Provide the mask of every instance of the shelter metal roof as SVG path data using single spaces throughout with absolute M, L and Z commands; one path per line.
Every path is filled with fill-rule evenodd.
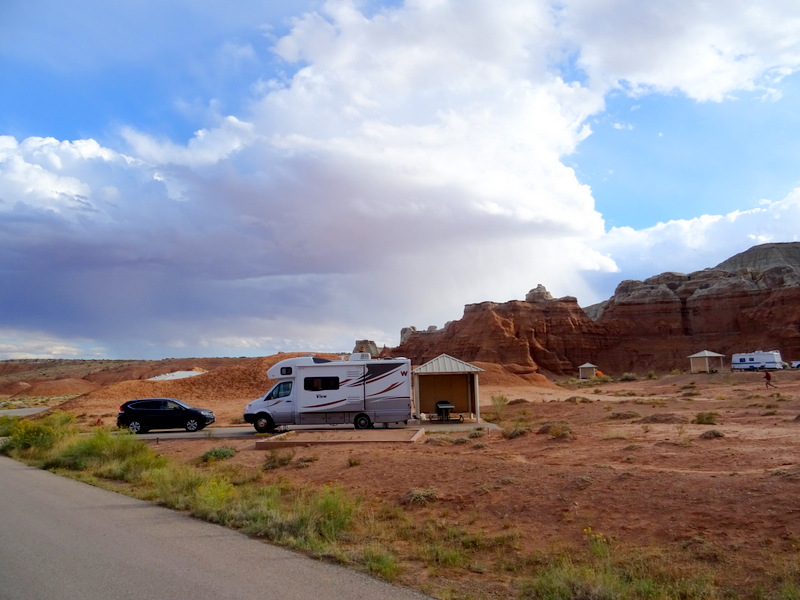
M 695 354 L 688 357 L 689 358 L 713 357 L 724 357 L 725 355 L 706 350 Z
M 445 354 L 442 354 L 422 365 L 412 372 L 419 374 L 450 373 L 458 373 L 481 372 L 483 369 L 470 364 Z
M 588 362 L 579 366 L 578 368 L 595 368 L 598 366 Z

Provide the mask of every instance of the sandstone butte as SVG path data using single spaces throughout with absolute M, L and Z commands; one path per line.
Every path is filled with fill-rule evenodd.
M 466 305 L 461 319 L 447 323 L 444 328 L 417 331 L 414 327 L 402 330 L 400 346 L 383 350 L 382 354 L 408 357 L 417 365 L 444 353 L 468 362 L 500 363 L 519 374 L 575 375 L 579 365 L 589 362 L 610 373 L 686 370 L 689 355 L 705 350 L 727 355 L 758 350 L 780 350 L 784 360 L 800 360 L 800 242 L 758 245 L 711 268 L 687 274 L 668 272 L 641 281 L 625 280 L 618 285 L 613 296 L 600 304 L 581 308 L 574 297 L 553 298 L 541 284 L 529 292 L 524 301 L 486 302 Z

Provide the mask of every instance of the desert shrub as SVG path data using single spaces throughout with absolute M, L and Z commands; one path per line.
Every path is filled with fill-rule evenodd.
M 52 427 L 47 425 L 42 422 L 36 422 L 28 420 L 19 420 L 9 430 L 9 439 L 2 449 L 6 451 L 35 449 L 38 450 L 49 450 L 54 444 L 58 437 L 56 430 Z
M 234 456 L 238 452 L 234 449 L 229 447 L 216 447 L 218 448 L 213 448 L 205 452 L 200 458 L 200 462 L 214 462 L 228 459 Z
M 409 505 L 423 506 L 437 499 L 437 493 L 435 488 L 429 488 L 423 489 L 415 488 L 408 491 L 403 500 L 403 503 Z
M 474 439 L 482 437 L 485 435 L 485 432 L 476 430 L 469 433 L 468 436 L 469 438 Z
M 201 517 L 216 521 L 222 520 L 221 515 L 229 506 L 236 496 L 236 488 L 228 481 L 222 478 L 216 477 L 208 477 L 197 486 L 192 503 L 192 514 Z
M 9 436 L 13 428 L 20 419 L 17 417 L 5 415 L 0 416 L 0 437 L 5 437 Z
M 399 576 L 402 571 L 402 567 L 394 554 L 385 550 L 384 548 L 375 546 L 370 546 L 365 548 L 362 554 L 362 559 L 365 566 L 370 573 L 388 581 L 393 581 Z
M 636 381 L 637 377 L 635 373 L 629 372 L 625 372 L 620 376 L 619 380 L 622 381 Z
M 361 459 L 357 457 L 351 457 L 348 457 L 347 465 L 348 467 L 352 467 L 359 466 L 361 463 Z
M 502 429 L 502 436 L 506 439 L 514 439 L 520 437 L 531 431 L 527 428 L 519 427 L 511 427 L 513 428 Z
M 561 440 L 566 439 L 571 439 L 573 436 L 572 431 L 569 425 L 565 424 L 553 424 L 550 428 L 547 434 L 551 439 L 557 439 Z
M 633 411 L 623 411 L 621 412 L 614 412 L 609 415 L 609 419 L 619 420 L 632 419 L 640 417 L 640 413 Z
M 455 445 L 466 444 L 468 441 L 468 439 L 464 437 L 460 437 L 453 439 L 452 443 Z
M 423 443 L 438 446 L 443 446 L 447 445 L 452 444 L 452 440 L 448 437 L 444 437 L 438 436 L 440 437 L 426 437 Z
M 123 433 L 113 435 L 108 429 L 97 429 L 88 435 L 75 437 L 60 446 L 58 450 L 45 460 L 43 466 L 50 469 L 59 468 L 75 471 L 89 471 L 100 477 L 130 481 L 138 481 L 145 472 L 165 466 L 167 461 L 158 455 L 145 443 L 131 434 Z
M 491 395 L 491 401 L 497 420 L 501 420 L 509 403 L 508 397 L 504 395 Z
M 267 455 L 262 466 L 263 470 L 272 470 L 277 468 L 284 467 L 291 463 L 294 457 L 294 451 L 282 452 L 275 450 L 271 450 Z
M 509 406 L 521 404 L 529 403 L 529 401 L 523 398 L 517 398 L 510 401 L 508 402 Z
M 297 460 L 296 467 L 299 468 L 304 468 L 310 466 L 314 462 L 318 461 L 319 457 L 315 455 L 308 456 L 302 457 Z
M 564 400 L 565 402 L 574 403 L 590 403 L 593 401 L 585 397 L 579 396 L 572 396 Z
M 190 510 L 195 503 L 195 490 L 205 481 L 206 476 L 195 468 L 187 465 L 165 465 L 160 468 L 151 469 L 143 475 L 143 481 L 153 490 L 155 498 L 163 505 L 180 510 Z
M 699 412 L 691 422 L 695 424 L 712 425 L 716 424 L 716 419 L 719 413 L 713 412 Z
M 646 376 L 648 380 L 654 380 L 658 379 L 658 375 L 652 370 L 650 370 L 647 374 L 647 376 Z
M 428 561 L 435 565 L 443 567 L 456 567 L 464 565 L 467 561 L 467 555 L 463 549 L 457 548 L 452 546 L 448 543 L 430 543 L 425 546 L 425 555 Z
M 48 450 L 53 448 L 58 440 L 74 434 L 75 430 L 73 426 L 75 419 L 71 414 L 61 411 L 50 414 L 40 420 L 20 419 L 9 419 L 4 422 L 3 427 L 8 438 L 3 447 L 3 452 L 12 454 L 16 451 L 24 451 L 28 453 L 29 458 L 42 459 Z
M 709 430 L 698 436 L 702 439 L 712 439 L 724 437 L 723 433 L 717 430 Z

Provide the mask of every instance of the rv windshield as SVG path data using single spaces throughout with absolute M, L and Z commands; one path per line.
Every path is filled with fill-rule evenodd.
M 278 384 L 271 390 L 265 400 L 277 399 L 285 397 L 290 395 L 292 387 L 292 382 L 282 382 Z

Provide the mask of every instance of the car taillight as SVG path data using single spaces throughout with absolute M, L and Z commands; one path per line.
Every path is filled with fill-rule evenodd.
M 119 413 L 123 413 L 124 411 L 124 406 L 120 406 L 118 410 Z

